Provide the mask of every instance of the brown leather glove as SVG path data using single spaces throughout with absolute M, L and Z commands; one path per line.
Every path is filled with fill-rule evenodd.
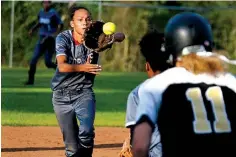
M 130 141 L 130 137 L 126 138 L 123 144 L 122 149 L 119 154 L 119 157 L 133 157 L 131 149 Z

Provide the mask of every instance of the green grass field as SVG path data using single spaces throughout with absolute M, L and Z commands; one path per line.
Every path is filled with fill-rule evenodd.
M 56 118 L 53 109 L 51 101 L 51 97 L 52 93 L 50 87 L 50 82 L 54 72 L 53 70 L 45 69 L 38 69 L 36 75 L 36 81 L 34 86 L 24 86 L 23 83 L 27 77 L 27 69 L 19 68 L 10 69 L 6 68 L 2 68 L 1 75 L 2 76 L 1 85 L 2 89 L 1 90 L 2 95 L 1 100 L 1 114 L 2 125 L 19 126 L 53 126 L 57 125 Z M 95 125 L 98 126 L 124 126 L 126 105 L 127 97 L 130 91 L 137 85 L 143 81 L 146 77 L 146 73 L 113 73 L 103 72 L 102 74 L 96 77 L 94 89 L 96 94 L 97 103 Z

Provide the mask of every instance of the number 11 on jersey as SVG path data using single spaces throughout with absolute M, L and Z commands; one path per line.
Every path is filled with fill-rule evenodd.
M 214 116 L 215 120 L 213 124 L 213 128 L 212 130 L 211 124 L 207 117 L 207 113 L 205 107 L 202 94 L 200 88 L 196 87 L 197 88 L 189 88 L 186 92 L 186 96 L 187 98 L 191 103 L 195 119 L 193 123 L 193 126 L 195 133 L 210 133 L 214 132 L 219 133 L 224 133 L 231 132 L 231 127 L 230 122 L 228 119 L 225 107 L 222 91 L 220 87 L 215 86 L 213 87 L 209 87 L 205 93 L 205 98 L 211 102 L 212 109 Z

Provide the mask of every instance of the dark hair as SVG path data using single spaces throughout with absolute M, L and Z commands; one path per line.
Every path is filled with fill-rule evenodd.
M 139 41 L 140 50 L 142 54 L 151 67 L 154 72 L 158 70 L 161 71 L 162 71 L 166 70 L 169 66 L 167 63 L 168 57 L 167 53 L 163 52 L 166 51 L 163 49 L 164 43 L 164 33 L 159 33 L 158 31 L 154 30 L 147 32 L 142 38 L 140 42 Z
M 85 7 L 72 5 L 69 10 L 70 19 L 72 20 L 76 11 L 82 9 L 88 11 L 91 15 L 91 12 Z

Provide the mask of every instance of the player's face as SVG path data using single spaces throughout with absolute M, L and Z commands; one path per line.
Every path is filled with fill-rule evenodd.
M 43 8 L 46 10 L 48 10 L 49 6 L 50 8 L 51 3 L 47 1 L 44 1 L 43 4 Z
M 80 9 L 76 11 L 74 15 L 72 22 L 71 20 L 71 25 L 77 33 L 83 35 L 86 29 L 87 28 L 89 27 L 92 21 L 91 15 L 90 14 L 87 10 L 81 9 Z

